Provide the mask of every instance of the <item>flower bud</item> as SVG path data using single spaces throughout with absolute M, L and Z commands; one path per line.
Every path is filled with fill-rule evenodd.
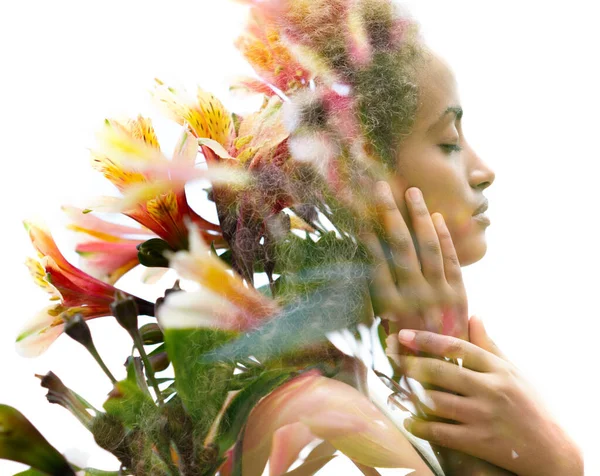
M 40 378 L 42 387 L 48 389 L 46 397 L 48 402 L 62 406 L 69 411 L 85 426 L 89 429 L 92 421 L 92 417 L 89 413 L 87 408 L 77 394 L 64 385 L 60 378 L 50 371 L 45 376 L 35 375 Z
M 114 416 L 106 413 L 100 413 L 94 420 L 91 429 L 95 442 L 102 448 L 112 453 L 125 467 L 132 467 L 132 458 L 125 429 L 121 421 Z
M 87 348 L 93 347 L 93 342 L 90 330 L 82 315 L 79 312 L 65 322 L 64 331 L 71 338 Z
M 132 336 L 138 332 L 137 326 L 138 316 L 138 310 L 136 302 L 132 297 L 120 292 L 117 292 L 114 301 L 110 304 L 111 312 L 121 326 L 129 332 Z
M 149 323 L 142 326 L 139 330 L 142 337 L 143 343 L 146 345 L 151 345 L 158 344 L 164 342 L 164 337 L 163 333 L 158 324 L 154 323 Z
M 160 353 L 149 356 L 149 360 L 153 371 L 158 372 L 165 370 L 170 365 L 170 361 L 166 352 L 160 352 Z
M 139 262 L 143 265 L 149 267 L 168 267 L 169 265 L 168 259 L 164 255 L 165 251 L 176 251 L 170 247 L 168 243 L 161 239 L 157 238 L 153 238 L 137 245 Z

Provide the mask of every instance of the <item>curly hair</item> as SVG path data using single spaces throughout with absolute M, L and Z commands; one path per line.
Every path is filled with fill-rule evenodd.
M 358 131 L 370 155 L 377 157 L 390 172 L 396 169 L 396 152 L 399 144 L 410 132 L 414 123 L 418 104 L 417 71 L 428 53 L 420 36 L 419 25 L 394 0 L 244 0 L 253 5 L 272 25 L 299 65 L 311 72 L 311 77 L 330 87 L 339 88 L 342 84 L 348 91 L 346 101 L 330 101 L 325 105 L 301 95 L 300 102 L 310 102 L 310 107 L 302 106 L 302 119 L 295 121 L 314 130 L 327 126 L 327 115 L 340 114 L 340 108 L 350 107 L 359 129 L 354 131 L 346 121 L 341 124 L 345 130 L 338 130 L 346 140 L 355 141 L 353 134 Z

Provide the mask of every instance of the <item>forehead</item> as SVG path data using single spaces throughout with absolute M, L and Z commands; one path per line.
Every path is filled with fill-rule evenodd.
M 449 66 L 443 59 L 433 52 L 429 52 L 427 61 L 421 67 L 417 75 L 417 79 L 419 87 L 419 102 L 416 119 L 415 128 L 425 130 L 435 122 L 449 106 L 456 106 L 460 105 L 456 82 L 454 74 Z

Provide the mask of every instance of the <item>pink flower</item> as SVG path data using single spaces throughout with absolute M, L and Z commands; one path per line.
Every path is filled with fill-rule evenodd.
M 407 442 L 399 430 L 360 392 L 347 384 L 321 376 L 318 371 L 312 370 L 284 384 L 262 400 L 252 411 L 247 422 L 243 443 L 242 467 L 244 476 L 260 476 L 268 459 L 272 474 L 282 474 L 296 460 L 301 449 L 312 440 L 318 438 L 329 441 L 334 447 L 358 463 L 372 467 L 402 467 L 405 461 L 402 449 L 406 448 Z
M 117 290 L 114 286 L 103 282 L 87 274 L 70 264 L 59 251 L 50 233 L 42 226 L 27 222 L 25 224 L 33 244 L 39 255 L 40 260 L 28 259 L 27 264 L 36 283 L 51 295 L 50 300 L 54 302 L 38 314 L 25 326 L 17 338 L 17 349 L 23 356 L 37 356 L 44 352 L 59 336 L 63 331 L 65 321 L 77 313 L 81 313 L 86 320 L 111 314 L 110 306 Z M 153 304 L 135 297 L 142 314 L 153 315 Z
M 157 236 L 146 228 L 124 226 L 106 221 L 82 210 L 71 206 L 62 206 L 63 210 L 72 221 L 67 227 L 84 237 L 76 246 L 75 250 L 80 256 L 82 269 L 92 276 L 109 284 L 113 284 L 126 273 L 139 264 L 137 246 L 147 240 Z

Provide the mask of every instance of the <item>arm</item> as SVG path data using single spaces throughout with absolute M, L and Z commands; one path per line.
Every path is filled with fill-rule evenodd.
M 583 476 L 583 457 L 580 449 L 557 423 L 515 366 L 508 361 L 487 334 L 480 320 L 474 317 L 469 324 L 471 343 L 450 337 L 421 331 L 399 335 L 402 345 L 436 355 L 463 359 L 463 367 L 432 358 L 398 356 L 397 359 L 407 375 L 420 381 L 435 385 L 447 391 L 426 391 L 426 405 L 431 416 L 446 419 L 438 422 L 413 419 L 407 420 L 407 429 L 417 436 L 444 447 L 464 452 L 485 460 L 521 476 L 552 475 Z

